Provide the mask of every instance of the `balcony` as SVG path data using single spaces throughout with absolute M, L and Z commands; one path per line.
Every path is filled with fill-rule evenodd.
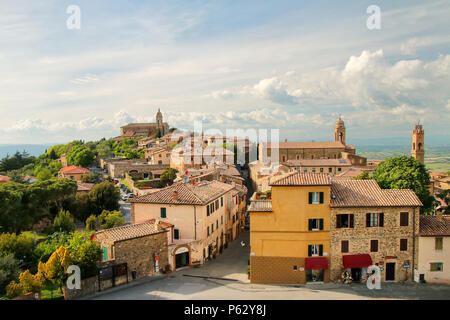
M 255 193 L 250 200 L 250 204 L 247 210 L 247 211 L 252 212 L 272 212 L 272 202 L 273 201 L 269 200 L 256 199 L 256 193 Z

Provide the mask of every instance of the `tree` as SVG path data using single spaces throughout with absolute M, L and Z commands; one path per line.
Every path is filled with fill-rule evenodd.
M 168 168 L 162 174 L 161 173 L 160 180 L 163 185 L 172 185 L 177 176 L 178 170 L 177 170 L 173 168 Z
M 120 192 L 118 188 L 116 188 L 114 184 L 108 181 L 105 181 L 94 186 L 92 190 L 89 193 L 89 197 L 93 210 L 92 214 L 100 214 L 104 210 L 118 210 L 119 208 Z
M 62 246 L 54 252 L 50 257 L 46 263 L 40 268 L 44 274 L 46 279 L 57 285 L 58 285 L 62 294 L 62 289 L 64 282 L 67 277 L 66 273 L 67 269 L 72 263 L 72 259 L 70 254 L 68 250 Z
M 13 254 L 16 260 L 23 261 L 29 262 L 32 258 L 33 250 L 33 240 L 29 237 L 23 234 L 17 235 L 14 233 L 4 233 L 0 235 L 0 254 L 4 255 Z
M 430 195 L 429 187 L 430 185 L 430 177 L 426 170 L 424 165 L 414 158 L 401 155 L 387 159 L 378 165 L 373 174 L 374 178 L 382 189 L 412 189 L 416 194 L 423 204 L 422 213 L 431 209 L 434 201 L 434 197 Z
M 441 199 L 445 201 L 445 203 L 450 204 L 450 189 L 446 190 L 445 190 L 438 194 L 438 197 Z M 450 207 L 447 206 L 446 210 L 442 213 L 446 214 L 450 214 Z
M 90 165 L 94 162 L 95 156 L 92 150 L 91 150 L 87 148 L 83 145 L 77 145 L 75 146 L 74 146 L 68 151 L 67 156 L 67 160 L 68 164 L 79 166 L 86 167 Z
M 75 227 L 74 220 L 70 214 L 69 211 L 65 211 L 61 209 L 61 210 L 57 217 L 55 217 L 53 225 L 53 229 L 56 231 L 65 232 L 69 233 L 74 231 Z
M 13 281 L 17 280 L 20 273 L 19 261 L 14 257 L 14 254 L 10 253 L 0 253 L 0 293 L 3 294 L 5 293 L 6 285 Z
M 5 158 L 4 158 L 0 160 L 0 172 L 6 172 L 19 169 L 29 164 L 34 162 L 35 158 L 30 156 L 29 154 L 24 151 L 21 153 L 17 151 L 11 158 L 8 154 Z
M 19 283 L 22 287 L 24 291 L 25 292 L 29 292 L 36 293 L 40 292 L 43 287 L 44 282 L 45 278 L 43 274 L 39 272 L 34 275 L 31 274 L 29 270 L 26 270 L 19 275 Z
M 71 255 L 72 259 L 72 263 L 80 267 L 81 275 L 82 279 L 94 276 L 98 274 L 97 262 L 101 260 L 102 251 L 98 242 L 89 240 L 92 233 L 74 233 L 69 239 L 67 247 Z
M 362 173 L 352 178 L 355 180 L 366 180 L 373 179 L 370 174 L 369 171 L 365 170 L 363 170 Z
M 52 178 L 52 172 L 47 168 L 41 168 L 38 172 L 37 176 L 36 177 L 39 181 L 43 181 L 48 180 Z
M 98 222 L 98 217 L 94 215 L 90 215 L 86 220 L 86 230 L 91 231 L 95 231 L 99 229 L 100 225 L 99 220 Z
M 125 225 L 126 221 L 123 217 L 122 213 L 119 211 L 115 211 L 111 212 L 111 211 L 104 210 L 99 217 L 99 221 L 103 229 L 108 229 Z
M 99 183 L 102 177 L 102 174 L 97 172 L 91 171 L 89 174 L 85 175 L 82 176 L 82 182 L 87 183 Z

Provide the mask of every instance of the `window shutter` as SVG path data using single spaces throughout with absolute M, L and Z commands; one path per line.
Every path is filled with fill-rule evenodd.
M 309 192 L 309 204 L 312 204 L 312 192 Z
M 210 214 L 210 208 L 208 204 L 207 209 L 207 216 L 211 215 Z
M 340 228 L 341 226 L 341 215 L 339 214 L 337 215 L 336 216 L 336 228 Z
M 348 251 L 349 244 L 348 240 L 345 240 L 341 241 L 341 252 L 343 253 L 347 253 Z
M 380 213 L 379 216 L 379 226 L 382 227 L 384 226 L 384 213 Z
M 325 220 L 321 219 L 319 221 L 319 230 L 323 230 L 324 221 Z
M 370 227 L 370 213 L 366 213 L 366 227 Z
M 160 211 L 161 218 L 166 218 L 166 208 L 161 208 Z
M 310 257 L 312 254 L 312 246 L 310 245 L 308 245 L 308 256 Z
M 308 219 L 308 230 L 311 231 L 312 229 L 312 219 Z
M 371 240 L 371 252 L 378 252 L 378 240 Z
M 174 239 L 179 239 L 179 230 L 178 229 L 174 229 Z
M 348 215 L 350 216 L 350 220 L 349 224 L 350 228 L 354 228 L 354 215 L 352 214 Z
M 408 226 L 408 212 L 401 212 L 400 215 L 400 226 Z
M 320 203 L 323 204 L 324 202 L 324 193 L 322 192 L 320 192 Z
M 323 244 L 319 245 L 319 256 L 323 256 L 323 245 L 321 245 Z

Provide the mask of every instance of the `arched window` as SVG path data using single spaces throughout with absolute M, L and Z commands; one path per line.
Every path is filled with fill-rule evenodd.
M 422 149 L 422 145 L 420 142 L 418 145 L 418 150 L 420 151 Z

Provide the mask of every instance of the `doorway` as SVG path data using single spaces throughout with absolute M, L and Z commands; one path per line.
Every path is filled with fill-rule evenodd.
M 183 252 L 185 253 L 180 253 L 175 255 L 175 264 L 176 269 L 190 265 L 189 264 L 189 252 Z
M 353 281 L 354 282 L 360 282 L 361 278 L 362 272 L 361 268 L 353 268 L 351 269 L 351 273 Z
M 385 280 L 388 281 L 394 281 L 395 279 L 395 263 L 386 263 L 386 276 Z

